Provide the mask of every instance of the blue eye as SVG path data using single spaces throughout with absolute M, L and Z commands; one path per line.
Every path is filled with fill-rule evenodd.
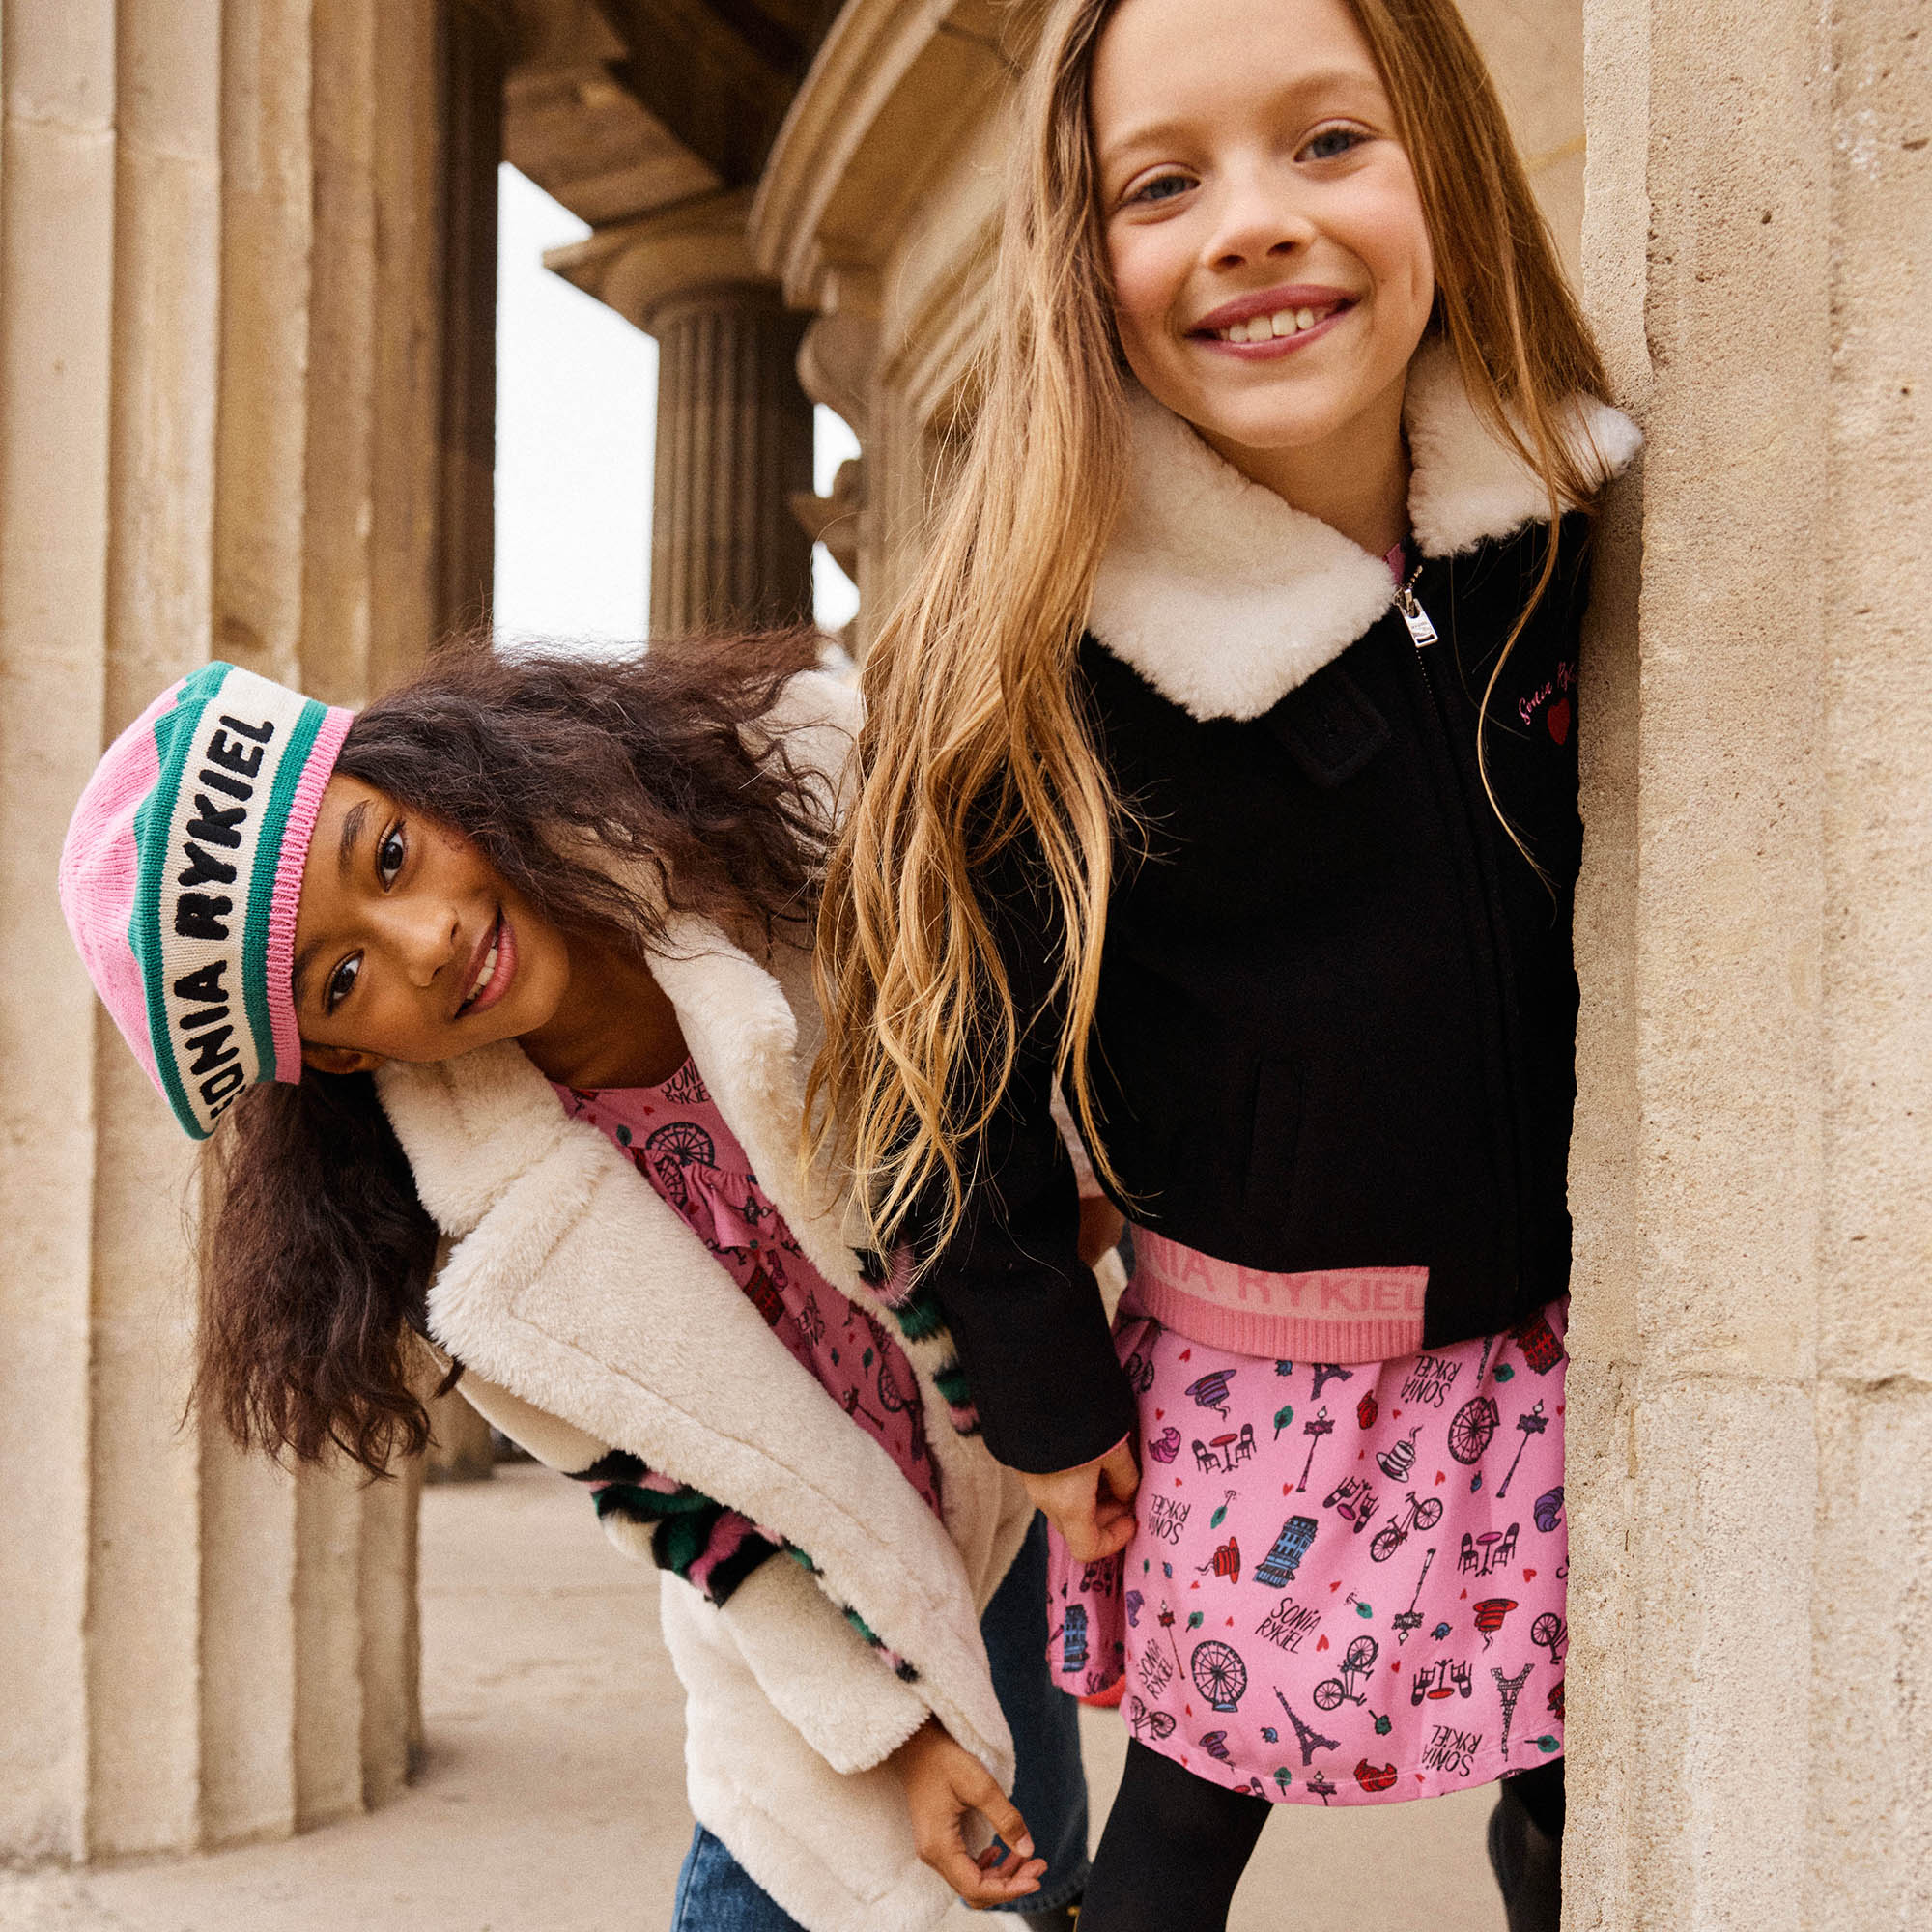
M 384 891 L 392 885 L 407 857 L 407 846 L 400 822 L 386 834 L 378 845 L 375 857 L 377 872 Z
M 359 952 L 342 961 L 331 975 L 324 991 L 324 1012 L 332 1012 L 353 990 L 359 977 L 362 961 Z
M 1335 127 L 1321 130 L 1307 143 L 1302 152 L 1305 158 L 1316 160 L 1337 158 L 1350 152 L 1366 138 L 1359 130 L 1345 127 Z
M 1165 201 L 1184 192 L 1194 185 L 1187 176 L 1176 173 L 1158 177 L 1146 184 L 1129 198 L 1133 201 L 1150 204 Z

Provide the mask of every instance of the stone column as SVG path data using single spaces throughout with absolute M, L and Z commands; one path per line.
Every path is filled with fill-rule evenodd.
M 710 624 L 793 621 L 810 615 L 810 540 L 790 506 L 793 493 L 810 491 L 812 480 L 812 409 L 798 383 L 795 360 L 807 318 L 786 311 L 777 289 L 766 284 L 740 283 L 677 292 L 658 302 L 644 322 L 660 345 L 652 539 L 651 627 L 654 635 L 675 634 Z
M 1916 0 L 1763 0 L 1744 8 L 1663 0 L 1588 0 L 1587 298 L 1650 447 L 1606 521 L 1582 698 L 1589 838 L 1578 934 L 1584 1004 L 1573 1187 L 1578 1234 L 1568 1447 L 1573 1533 L 1568 1924 L 1608 1928 L 1851 1928 L 1932 1918 L 1932 499 L 1924 461 L 1932 273 L 1932 44 Z
M 12 1500 L 0 1555 L 0 1860 L 116 1858 L 270 1837 L 381 1801 L 405 1776 L 415 1732 L 414 1469 L 375 1487 L 328 1468 L 291 1477 L 181 1418 L 191 1346 L 197 1161 L 94 1001 L 58 918 L 53 868 L 69 810 L 100 749 L 166 680 L 217 653 L 352 703 L 420 652 L 430 628 L 437 505 L 439 71 L 435 10 L 365 0 L 9 0 L 0 38 L 0 961 L 15 993 L 0 1006 L 0 1208 L 12 1232 L 0 1278 L 0 1476 Z
M 753 264 L 746 237 L 752 195 L 736 190 L 692 197 L 657 213 L 602 227 L 584 241 L 549 252 L 546 264 L 658 339 L 660 354 L 655 457 L 650 625 L 653 635 L 677 634 L 709 625 L 782 623 L 810 617 L 810 541 L 790 503 L 812 485 L 812 408 L 799 382 L 797 363 L 808 317 L 787 311 L 781 290 Z

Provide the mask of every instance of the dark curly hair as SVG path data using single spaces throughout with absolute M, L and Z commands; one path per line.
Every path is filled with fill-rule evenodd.
M 809 933 L 833 808 L 825 781 L 794 766 L 781 736 L 761 727 L 787 678 L 813 661 L 810 633 L 693 639 L 619 659 L 551 647 L 492 650 L 483 639 L 444 648 L 422 672 L 356 716 L 334 767 L 473 841 L 504 878 L 562 932 L 609 937 L 639 953 L 663 937 L 668 914 L 699 913 L 744 938 L 773 940 L 786 926 Z M 427 1444 L 429 1418 L 412 1375 L 411 1328 L 421 1329 L 439 1237 L 368 1075 L 308 1072 L 296 1084 L 261 1084 L 240 1096 L 215 1139 L 217 1169 L 202 1292 L 195 1394 L 241 1445 L 315 1461 L 334 1446 L 374 1474 Z M 639 894 L 589 862 L 592 850 L 641 863 L 655 893 Z

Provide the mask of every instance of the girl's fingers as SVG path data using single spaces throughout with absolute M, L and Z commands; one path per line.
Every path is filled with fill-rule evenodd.
M 1004 1867 L 981 1869 L 964 1856 L 962 1846 L 959 1869 L 955 1870 L 944 1865 L 936 1866 L 952 1890 L 969 1905 L 981 1906 L 1005 1902 L 1036 1892 L 1046 1868 L 1044 1861 L 1036 1859 L 1021 1862 L 1009 1854 Z
M 1023 1817 L 1014 1804 L 1003 1794 L 995 1781 L 974 1761 L 980 1774 L 980 1779 L 973 1781 L 977 1788 L 970 1790 L 955 1788 L 962 1804 L 979 1811 L 992 1827 L 997 1836 L 1022 1860 L 1032 1859 L 1034 1846 Z
M 989 1846 L 978 1861 L 969 1854 L 956 1826 L 946 1843 L 922 1848 L 922 1857 L 955 1893 L 971 1905 L 985 1905 L 1022 1896 L 1037 1889 L 1046 1862 L 1037 1858 L 1023 1860 L 1015 1853 Z M 999 1864 L 985 1864 L 981 1861 L 999 1859 Z
M 1034 1846 L 1021 1814 L 980 1763 L 962 1750 L 950 1768 L 946 1827 L 919 1848 L 923 1859 L 970 1905 L 1004 1903 L 1037 1890 L 1046 1863 L 1034 1856 Z M 981 1813 L 1004 1845 L 988 1846 L 977 1861 L 967 1850 L 961 1829 L 962 1816 L 970 1809 Z
M 1129 1504 L 1137 1492 L 1141 1478 L 1130 1444 L 1122 1441 L 1104 1458 L 1100 1466 L 1100 1475 L 1106 1487 L 1122 1506 Z

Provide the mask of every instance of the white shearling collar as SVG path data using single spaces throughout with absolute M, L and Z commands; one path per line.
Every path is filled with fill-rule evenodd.
M 1088 625 L 1096 638 L 1164 696 L 1200 720 L 1257 718 L 1358 639 L 1389 608 L 1395 590 L 1386 562 L 1239 473 L 1173 412 L 1137 389 L 1130 404 L 1132 446 L 1129 482 L 1119 522 L 1096 578 Z M 1548 516 L 1548 497 L 1536 473 L 1486 428 L 1468 396 L 1451 352 L 1439 345 L 1423 351 L 1411 370 L 1404 412 L 1412 464 L 1409 505 L 1414 540 L 1425 557 L 1449 556 Z M 1601 480 L 1619 473 L 1636 453 L 1641 435 L 1627 415 L 1593 398 L 1580 395 L 1570 402 L 1567 434 Z

